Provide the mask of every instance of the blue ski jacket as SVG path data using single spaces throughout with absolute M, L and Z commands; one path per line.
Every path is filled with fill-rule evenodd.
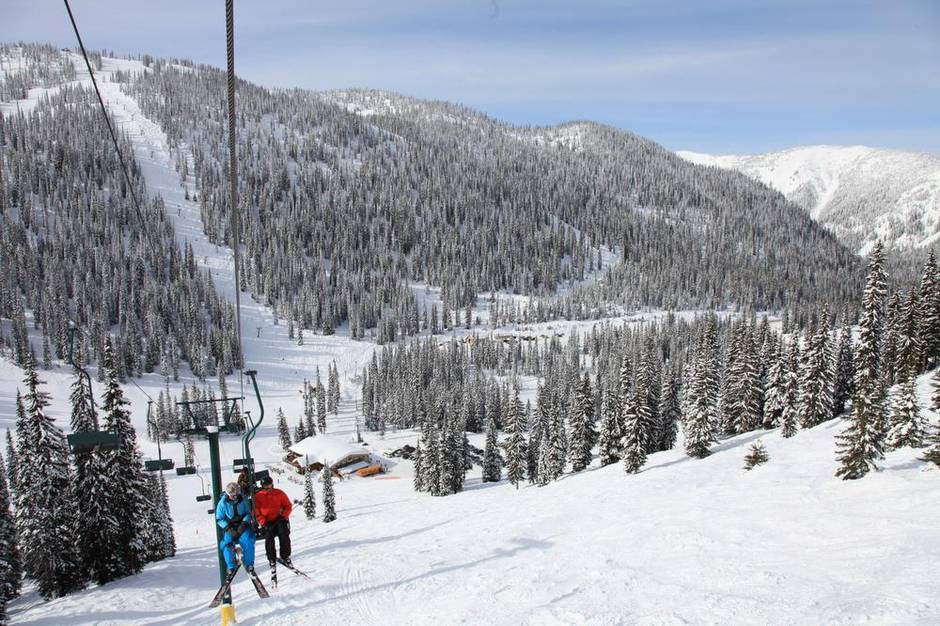
M 243 521 L 250 522 L 251 520 L 250 514 L 251 512 L 249 501 L 245 498 L 241 496 L 235 501 L 230 500 L 226 495 L 223 495 L 218 504 L 216 510 L 216 519 L 218 524 L 222 529 L 226 529 L 234 520 L 237 525 Z

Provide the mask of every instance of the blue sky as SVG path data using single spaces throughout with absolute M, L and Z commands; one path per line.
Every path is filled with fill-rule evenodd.
M 758 0 L 671 1 L 425 0 L 241 0 L 236 2 L 237 72 L 245 78 L 268 86 L 322 88 L 365 87 L 387 89 L 414 96 L 460 102 L 515 124 L 548 124 L 575 119 L 590 119 L 632 130 L 672 148 L 716 152 L 756 152 L 814 143 L 861 144 L 940 152 L 940 0 Z M 72 0 L 86 45 L 126 53 L 146 52 L 224 66 L 224 3 L 220 0 Z M 75 45 L 62 2 L 51 0 L 0 0 L 0 40 L 49 41 L 62 46 Z

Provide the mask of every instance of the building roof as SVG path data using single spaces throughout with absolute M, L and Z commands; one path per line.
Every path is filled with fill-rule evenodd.
M 310 464 L 318 462 L 331 467 L 350 457 L 369 456 L 369 450 L 361 446 L 321 435 L 306 438 L 290 446 L 289 451 L 305 459 Z

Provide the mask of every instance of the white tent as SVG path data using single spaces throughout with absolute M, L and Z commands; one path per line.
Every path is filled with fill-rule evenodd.
M 370 460 L 370 452 L 361 446 L 325 436 L 319 435 L 306 438 L 290 446 L 288 460 L 292 462 L 295 458 L 298 465 L 309 464 L 321 464 L 335 470 L 351 463 Z

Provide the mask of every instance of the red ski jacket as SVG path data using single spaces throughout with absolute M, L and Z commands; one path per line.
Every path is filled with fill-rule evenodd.
M 275 522 L 281 517 L 288 518 L 292 510 L 292 504 L 289 498 L 284 491 L 276 488 L 258 490 L 255 495 L 255 514 L 258 521 L 262 525 Z

